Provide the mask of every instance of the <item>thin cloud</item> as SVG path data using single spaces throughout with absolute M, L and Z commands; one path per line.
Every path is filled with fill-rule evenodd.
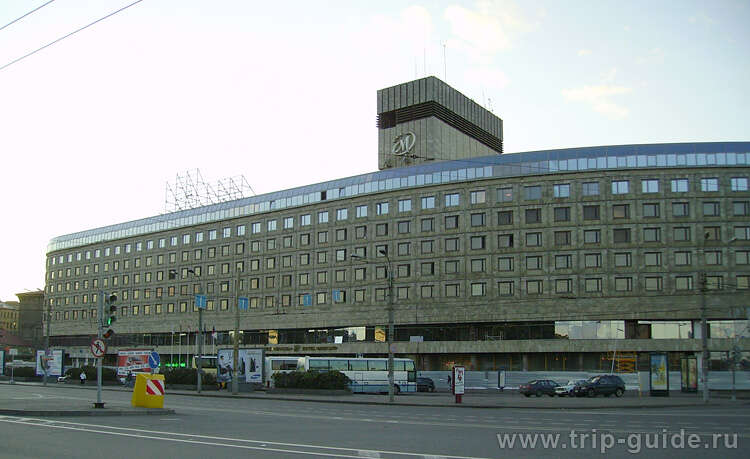
M 569 101 L 586 103 L 595 111 L 604 115 L 612 119 L 623 119 L 629 115 L 629 109 L 614 102 L 610 98 L 614 96 L 619 96 L 631 92 L 631 88 L 606 84 L 599 85 L 588 85 L 578 88 L 566 89 L 562 90 L 563 97 Z
M 592 51 L 589 49 L 579 49 L 577 53 L 578 56 L 586 56 L 591 55 Z

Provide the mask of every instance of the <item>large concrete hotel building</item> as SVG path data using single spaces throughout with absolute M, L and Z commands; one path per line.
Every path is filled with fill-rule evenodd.
M 45 302 L 51 309 L 51 343 L 73 358 L 88 355 L 88 345 L 97 328 L 96 311 L 102 292 L 117 294 L 118 318 L 108 352 L 137 347 L 159 350 L 163 360 L 175 359 L 189 341 L 193 353 L 198 319 L 192 295 L 201 292 L 209 298 L 203 315 L 210 342 L 230 345 L 238 297 L 248 298 L 249 307 L 240 311 L 241 347 L 264 347 L 267 354 L 385 356 L 389 301 L 394 307 L 394 353 L 416 359 L 420 370 L 442 370 L 460 362 L 472 370 L 609 370 L 612 350 L 617 349 L 619 370 L 654 351 L 668 352 L 671 360 L 701 353 L 701 314 L 708 318 L 709 347 L 716 362 L 746 330 L 750 295 L 750 142 L 687 143 L 605 146 L 503 154 L 502 120 L 436 78 L 429 77 L 377 91 L 380 171 L 55 237 L 47 247 Z M 748 339 L 739 340 L 744 349 L 750 348 Z

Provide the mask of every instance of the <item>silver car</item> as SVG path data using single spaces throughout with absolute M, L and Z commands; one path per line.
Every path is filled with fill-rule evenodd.
M 578 380 L 570 380 L 564 385 L 557 386 L 555 389 L 555 394 L 559 396 L 573 396 L 573 390 L 576 386 L 581 384 L 585 382 L 585 379 L 580 379 Z

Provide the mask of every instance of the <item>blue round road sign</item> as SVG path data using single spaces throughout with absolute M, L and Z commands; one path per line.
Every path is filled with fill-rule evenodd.
M 155 351 L 153 351 L 149 356 L 148 360 L 149 366 L 152 369 L 156 369 L 160 364 L 160 358 L 159 354 Z

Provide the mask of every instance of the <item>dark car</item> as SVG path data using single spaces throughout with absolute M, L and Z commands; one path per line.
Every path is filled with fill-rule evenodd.
M 416 384 L 417 382 L 417 392 L 435 392 L 435 386 L 434 382 L 431 378 L 425 377 L 417 377 Z
M 519 392 L 527 397 L 533 395 L 540 397 L 541 395 L 546 394 L 553 397 L 555 394 L 555 388 L 560 385 L 554 381 L 540 379 L 538 380 L 533 380 L 525 384 L 519 385 Z
M 609 396 L 613 394 L 618 397 L 620 397 L 624 394 L 625 388 L 624 382 L 619 376 L 613 375 L 600 375 L 589 378 L 584 384 L 577 385 L 574 389 L 574 395 L 579 397 L 582 396 L 594 397 L 600 395 Z

